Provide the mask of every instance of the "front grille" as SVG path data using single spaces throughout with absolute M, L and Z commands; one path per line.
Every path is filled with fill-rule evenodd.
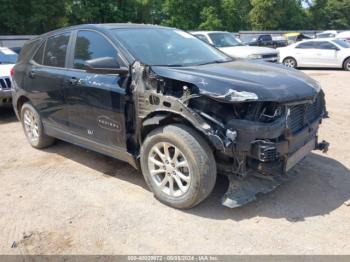
M 279 156 L 279 152 L 278 154 L 276 147 L 268 147 L 264 148 L 261 148 L 260 154 L 259 156 L 259 160 L 263 162 L 267 162 L 276 160 Z
M 0 88 L 5 89 L 10 89 L 12 85 L 11 82 L 10 78 L 8 77 L 4 77 L 6 78 L 0 78 Z
M 309 124 L 313 122 L 323 114 L 324 110 L 324 99 L 322 94 L 320 94 L 312 104 L 306 103 L 295 105 L 289 107 L 290 113 L 288 119 L 288 126 L 289 128 L 292 132 L 294 134 L 306 127 Z

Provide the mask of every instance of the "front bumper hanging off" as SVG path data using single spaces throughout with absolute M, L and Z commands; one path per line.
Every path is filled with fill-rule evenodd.
M 235 208 L 256 200 L 256 195 L 259 193 L 266 193 L 270 192 L 283 183 L 289 180 L 297 174 L 296 170 L 291 169 L 313 150 L 320 150 L 324 152 L 327 152 L 329 146 L 329 142 L 323 141 L 318 144 L 315 138 L 308 142 L 302 147 L 288 157 L 285 162 L 285 172 L 277 176 L 270 176 L 262 178 L 262 177 L 258 172 L 254 172 L 243 179 L 239 179 L 233 176 L 228 176 L 229 180 L 229 186 L 227 191 L 222 199 L 222 204 L 227 207 L 231 208 Z

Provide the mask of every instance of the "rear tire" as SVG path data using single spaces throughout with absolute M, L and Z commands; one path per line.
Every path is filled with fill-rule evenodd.
M 170 206 L 181 209 L 187 209 L 193 207 L 203 201 L 210 194 L 214 187 L 216 180 L 216 163 L 211 149 L 205 140 L 194 130 L 184 125 L 179 124 L 162 127 L 152 131 L 146 138 L 141 149 L 141 166 L 144 177 L 148 186 L 158 200 Z
M 294 58 L 290 57 L 288 57 L 284 59 L 282 63 L 286 66 L 292 68 L 296 68 L 297 66 L 297 62 Z
M 348 58 L 344 61 L 343 68 L 345 71 L 350 71 L 350 58 Z
M 34 107 L 29 103 L 26 103 L 22 106 L 21 111 L 21 120 L 23 129 L 27 139 L 31 146 L 38 149 L 47 147 L 53 144 L 55 140 L 51 137 L 47 136 L 44 132 L 44 131 L 40 115 L 38 113 Z

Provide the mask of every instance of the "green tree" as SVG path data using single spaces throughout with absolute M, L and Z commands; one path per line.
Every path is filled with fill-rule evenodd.
M 261 30 L 284 30 L 289 29 L 294 30 L 303 28 L 308 27 L 308 24 L 305 10 L 302 6 L 302 1 L 298 0 L 251 0 L 252 9 L 249 14 L 251 24 L 254 29 Z
M 201 19 L 204 21 L 199 25 L 199 29 L 204 30 L 218 30 L 222 28 L 222 23 L 220 19 L 218 18 L 218 14 L 216 13 L 216 9 L 212 6 L 208 6 L 210 7 L 204 7 L 201 12 Z
M 315 29 L 348 29 L 350 26 L 350 0 L 314 0 L 309 9 L 309 13 L 311 17 L 312 23 Z
M 242 30 L 246 30 L 250 29 L 250 26 L 249 13 L 252 7 L 250 1 L 244 0 L 222 0 L 221 3 L 221 13 L 220 17 L 222 17 L 222 21 L 224 29 L 228 31 L 232 31 L 236 32 Z
M 162 11 L 164 15 L 164 19 L 162 22 L 163 25 L 175 27 L 187 30 L 194 29 L 198 28 L 199 24 L 200 24 L 201 18 L 200 14 L 202 9 L 202 4 L 207 1 L 201 0 L 192 1 L 184 0 L 165 0 L 162 7 Z

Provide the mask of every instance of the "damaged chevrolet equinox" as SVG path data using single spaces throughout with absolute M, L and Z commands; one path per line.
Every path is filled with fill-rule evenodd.
M 224 206 L 237 207 L 255 199 L 257 193 L 270 191 L 289 177 L 289 171 L 312 150 L 327 150 L 327 142 L 318 142 L 318 127 L 326 114 L 324 95 L 318 83 L 301 72 L 271 63 L 235 59 L 181 30 L 159 26 L 130 24 L 103 24 L 99 25 L 82 25 L 61 29 L 36 37 L 24 45 L 14 70 L 13 106 L 21 122 L 28 141 L 34 148 L 43 148 L 52 144 L 56 138 L 78 145 L 127 162 L 136 168 L 140 168 L 147 184 L 158 200 L 175 208 L 190 208 L 202 202 L 212 192 L 218 173 L 228 175 L 230 184 L 222 200 Z

